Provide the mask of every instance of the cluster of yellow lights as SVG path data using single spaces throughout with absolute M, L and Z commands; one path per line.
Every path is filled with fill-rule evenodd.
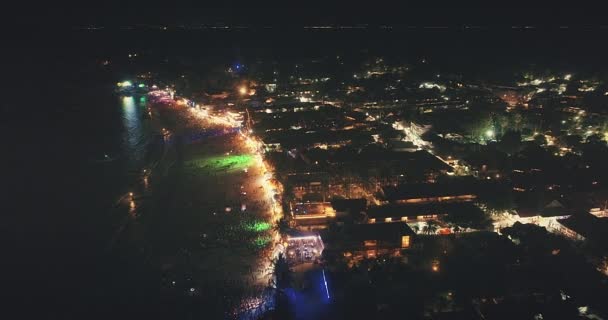
M 213 123 L 230 127 L 238 127 L 241 123 L 237 120 L 235 120 L 233 114 L 227 114 L 224 116 L 219 116 L 210 114 L 207 110 L 202 109 L 190 108 L 189 110 L 196 116 L 201 119 L 204 119 Z
M 248 95 L 251 96 L 255 95 L 256 91 L 255 89 L 249 89 L 245 86 L 240 86 L 238 89 L 238 93 L 242 96 Z
M 434 263 L 433 261 L 432 267 L 432 271 L 434 272 L 438 272 L 439 270 L 439 262 L 435 261 Z
M 408 236 L 402 236 L 401 247 L 404 248 L 408 248 L 410 245 L 410 237 Z

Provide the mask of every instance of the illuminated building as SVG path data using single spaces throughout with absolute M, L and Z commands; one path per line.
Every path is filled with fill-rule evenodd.
M 481 211 L 482 210 L 471 202 L 459 203 L 436 203 L 414 204 L 391 204 L 380 206 L 370 207 L 367 211 L 367 223 L 408 222 L 418 222 L 422 221 L 435 220 L 448 215 L 463 215 Z
M 477 198 L 476 189 L 479 187 L 475 181 L 455 180 L 448 183 L 428 183 L 406 184 L 395 186 L 386 186 L 382 188 L 382 193 L 386 202 L 392 203 L 405 204 L 441 202 L 461 202 L 472 201 Z
M 605 245 L 608 232 L 608 218 L 599 218 L 593 215 L 586 213 L 582 213 L 573 215 L 565 219 L 558 220 L 559 224 L 557 231 L 567 237 L 572 239 L 581 241 L 585 240 L 596 243 L 601 246 Z
M 387 224 L 356 224 L 344 225 L 342 232 L 343 239 L 336 241 L 336 245 L 330 249 L 340 252 L 345 256 L 357 260 L 365 258 L 374 258 L 382 255 L 401 256 L 402 250 L 411 248 L 414 241 L 415 235 L 414 231 L 405 223 L 389 223 Z
M 297 226 L 301 227 L 302 226 L 320 228 L 325 228 L 330 220 L 335 219 L 336 215 L 335 211 L 329 202 L 319 202 L 315 203 L 298 203 L 292 205 L 292 214 Z

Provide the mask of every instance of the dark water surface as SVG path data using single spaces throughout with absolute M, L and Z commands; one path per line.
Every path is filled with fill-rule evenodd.
M 131 286 L 141 283 L 132 277 L 133 273 L 125 269 L 124 274 L 115 271 L 128 265 L 108 249 L 109 244 L 129 209 L 123 205 L 115 206 L 118 199 L 141 184 L 141 171 L 158 157 L 162 142 L 154 132 L 146 117 L 146 96 L 119 96 L 108 81 L 77 83 L 58 75 L 56 83 L 49 83 L 47 88 L 15 91 L 13 98 L 5 102 L 9 107 L 22 108 L 26 105 L 30 110 L 3 109 L 10 121 L 3 122 L 2 129 L 15 138 L 6 146 L 8 180 L 7 204 L 3 234 L 9 246 L 3 266 L 7 267 L 6 296 L 10 299 L 15 299 L 24 311 L 38 313 L 45 309 L 48 314 L 65 317 L 88 314 L 88 308 L 107 304 L 109 313 L 121 303 L 121 290 L 120 283 Z M 138 292 L 132 289 L 124 295 L 133 295 Z

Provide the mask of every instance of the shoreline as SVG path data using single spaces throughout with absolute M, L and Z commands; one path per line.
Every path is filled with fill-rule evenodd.
M 246 312 L 252 308 L 250 303 L 267 291 L 269 277 L 267 257 L 273 252 L 274 219 L 267 192 L 262 185 L 263 171 L 257 158 L 243 141 L 244 137 L 236 130 L 227 130 L 225 126 L 210 123 L 194 116 L 188 108 L 163 105 L 151 106 L 156 128 L 166 128 L 170 134 L 171 142 L 165 141 L 163 155 L 149 174 L 150 185 L 144 195 L 134 196 L 135 208 L 124 219 L 111 242 L 109 253 L 143 267 L 151 276 L 155 275 L 161 278 L 161 297 L 170 298 L 186 294 L 203 305 L 217 305 L 216 296 L 231 296 L 232 300 L 221 301 L 222 315 Z M 213 133 L 196 141 L 183 142 L 190 134 Z
M 167 163 L 167 157 L 171 150 L 171 145 L 168 144 L 166 139 L 159 138 L 162 136 L 163 120 L 158 114 L 157 108 L 153 107 L 151 102 L 146 102 L 146 107 L 151 116 L 147 119 L 151 128 L 149 133 L 153 139 L 158 139 L 146 147 L 158 148 L 152 152 L 158 153 L 154 159 L 147 159 L 140 170 L 132 171 L 136 175 L 130 179 L 134 179 L 126 184 L 125 189 L 112 206 L 110 214 L 124 214 L 119 220 L 114 232 L 106 246 L 106 252 L 111 253 L 113 247 L 120 237 L 122 233 L 127 226 L 137 215 L 136 208 L 132 203 L 137 202 L 138 198 L 143 198 L 156 187 L 162 184 L 162 180 L 166 175 L 172 163 Z M 164 168 L 164 174 L 158 174 L 156 168 Z M 131 198 L 130 193 L 138 194 Z M 124 206 L 128 207 L 127 212 L 124 212 Z

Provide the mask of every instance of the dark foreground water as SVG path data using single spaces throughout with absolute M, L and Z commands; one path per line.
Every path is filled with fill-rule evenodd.
M 130 310 L 121 295 L 137 296 L 136 286 L 146 282 L 133 277 L 133 271 L 128 269 L 128 261 L 108 249 L 114 235 L 129 211 L 125 205 L 114 206 L 118 199 L 128 192 L 141 187 L 141 172 L 157 159 L 162 148 L 162 140 L 154 131 L 146 115 L 146 96 L 120 96 L 114 93 L 112 84 L 106 81 L 74 83 L 58 77 L 57 82 L 45 88 L 13 92 L 15 96 L 6 99 L 7 109 L 3 109 L 4 117 L 2 128 L 6 143 L 4 154 L 6 191 L 4 190 L 2 234 L 8 247 L 2 260 L 6 280 L 2 296 L 12 302 L 24 314 L 48 314 L 58 318 L 68 318 L 78 315 L 86 316 L 120 314 L 122 308 Z

